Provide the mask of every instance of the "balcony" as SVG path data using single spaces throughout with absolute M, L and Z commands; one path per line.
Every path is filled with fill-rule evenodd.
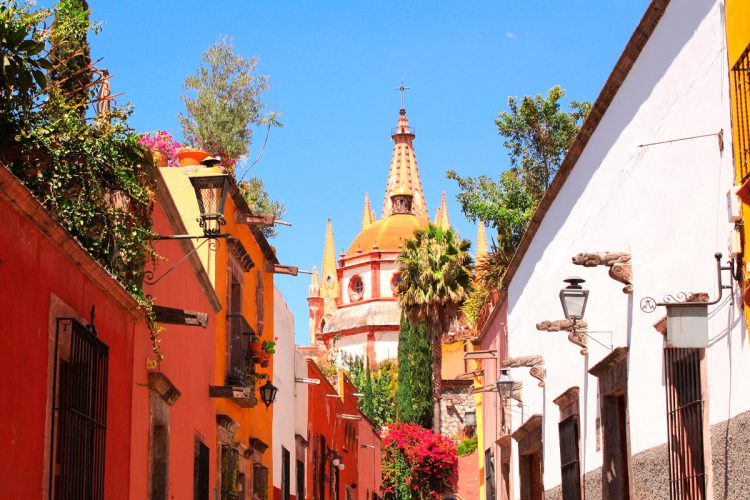
M 254 365 L 250 357 L 249 344 L 258 336 L 241 313 L 227 314 L 227 328 L 229 341 L 227 347 L 228 364 L 226 381 L 224 386 L 210 386 L 210 395 L 213 397 L 234 399 L 237 404 L 243 407 L 253 407 L 259 403 L 255 395 L 258 376 L 255 372 Z

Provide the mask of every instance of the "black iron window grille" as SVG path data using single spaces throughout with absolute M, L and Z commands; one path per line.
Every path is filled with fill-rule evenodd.
M 104 497 L 105 455 L 107 407 L 108 362 L 108 346 L 99 339 L 93 324 L 85 327 L 72 318 L 62 318 L 57 320 L 54 356 L 53 389 L 53 406 L 51 427 L 50 478 L 50 499 L 72 499 L 99 500 Z
M 734 93 L 734 126 L 735 162 L 738 173 L 743 183 L 750 175 L 750 46 L 748 46 L 731 71 L 731 83 Z
M 228 379 L 228 383 L 249 386 L 255 382 L 250 375 L 253 370 L 254 366 L 251 359 L 249 359 L 249 343 L 256 334 L 242 314 L 233 313 L 227 315 L 229 334 L 231 341 L 229 348 L 230 352 L 229 358 Z
M 562 495 L 564 500 L 582 499 L 580 466 L 579 453 L 579 426 L 578 415 L 571 415 L 559 423 L 560 446 L 562 486 Z
M 209 448 L 202 442 L 200 438 L 196 436 L 194 442 L 194 491 L 193 500 L 209 500 Z
M 221 456 L 221 500 L 238 500 L 241 489 L 239 474 L 239 451 L 234 447 L 226 445 L 222 445 Z
M 703 420 L 704 404 L 701 387 L 701 366 L 702 350 L 690 348 L 665 348 L 665 361 L 670 484 L 670 498 L 698 500 L 705 498 L 706 492 L 706 481 L 704 457 L 704 424 Z

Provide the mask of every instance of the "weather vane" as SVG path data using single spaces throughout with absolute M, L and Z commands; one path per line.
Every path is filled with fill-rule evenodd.
M 393 89 L 401 92 L 401 109 L 405 109 L 405 93 L 407 90 L 411 90 L 411 88 L 409 87 L 405 87 L 404 82 L 402 78 L 400 87 Z

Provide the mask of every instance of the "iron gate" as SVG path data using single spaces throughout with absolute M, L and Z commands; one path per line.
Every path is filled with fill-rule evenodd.
M 665 359 L 668 437 L 670 476 L 670 498 L 675 499 L 684 499 L 699 500 L 705 498 L 705 477 L 703 423 L 704 401 L 702 395 L 700 362 L 702 350 L 691 348 L 665 348 Z
M 57 322 L 54 359 L 52 429 L 50 462 L 50 498 L 69 500 L 101 500 L 104 496 L 105 454 L 108 370 L 108 346 L 98 339 L 93 323 L 85 327 L 72 318 L 59 318 Z

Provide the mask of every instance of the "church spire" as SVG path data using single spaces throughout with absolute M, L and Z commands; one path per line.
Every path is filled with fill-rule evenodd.
M 479 261 L 479 260 L 487 257 L 488 253 L 488 249 L 486 235 L 485 227 L 483 221 L 479 220 L 477 237 L 476 244 L 476 260 Z
M 371 225 L 375 221 L 374 212 L 371 208 L 370 204 L 369 195 L 367 192 L 365 196 L 364 206 L 362 220 L 361 231 L 365 229 Z
M 392 138 L 394 142 L 394 146 L 383 206 L 382 218 L 392 215 L 392 197 L 395 191 L 403 186 L 409 189 L 413 195 L 412 208 L 412 213 L 421 219 L 429 219 L 427 209 L 412 142 L 415 136 L 414 129 L 409 126 L 405 110 L 401 108 L 397 126 L 392 132 Z
M 317 266 L 314 266 L 312 272 L 311 283 L 309 287 L 309 293 L 308 297 L 320 297 L 320 284 L 318 271 Z
M 327 222 L 327 226 L 322 267 L 321 272 L 322 282 L 320 288 L 320 297 L 325 298 L 336 298 L 338 295 L 338 285 L 334 239 L 331 219 L 329 218 Z
M 450 222 L 449 218 L 445 190 L 442 193 L 441 203 L 438 209 L 434 220 L 434 224 L 442 229 L 450 229 Z

